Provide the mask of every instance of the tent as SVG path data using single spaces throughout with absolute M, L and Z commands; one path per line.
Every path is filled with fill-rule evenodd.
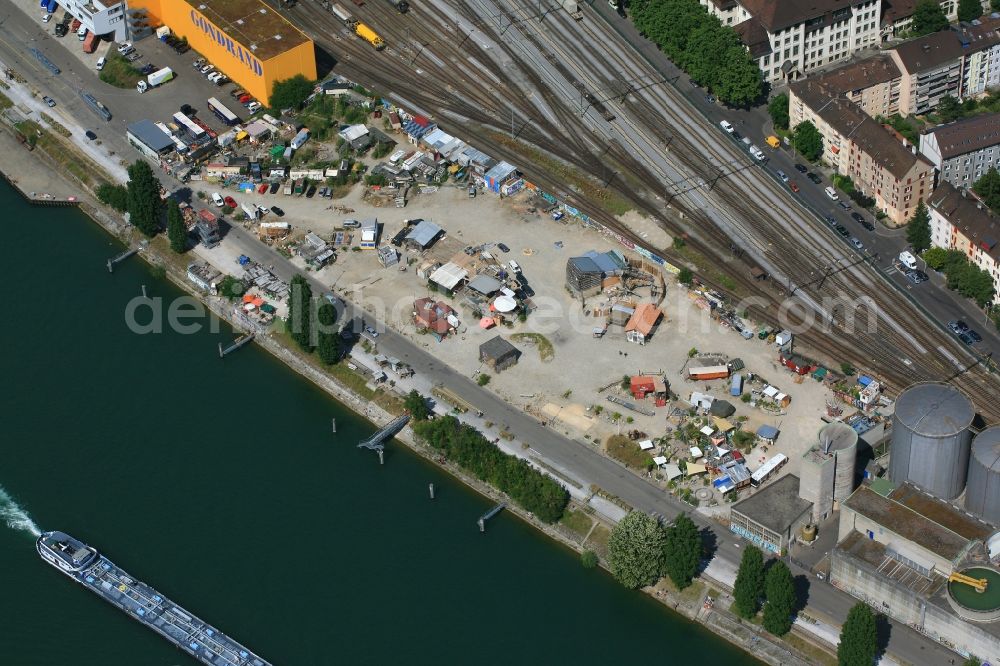
M 735 413 L 735 408 L 732 404 L 725 400 L 718 399 L 714 400 L 710 408 L 710 412 L 713 416 L 722 417 L 729 417 Z
M 694 463 L 687 463 L 686 468 L 686 473 L 689 477 L 697 474 L 701 474 L 706 473 L 707 469 L 705 465 Z

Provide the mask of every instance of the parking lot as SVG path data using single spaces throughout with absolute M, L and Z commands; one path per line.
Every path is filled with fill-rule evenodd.
M 189 104 L 204 123 L 219 133 L 228 129 L 207 107 L 207 99 L 214 96 L 244 120 L 251 114 L 229 95 L 237 86 L 231 82 L 218 86 L 210 82 L 192 65 L 199 56 L 193 49 L 180 55 L 166 44 L 151 36 L 133 43 L 138 58 L 131 63 L 139 69 L 150 64 L 154 71 L 166 67 L 174 70 L 174 79 L 141 95 L 133 88 L 117 88 L 100 80 L 96 62 L 116 52 L 118 44 L 101 41 L 93 54 L 83 53 L 83 43 L 72 30 L 62 38 L 55 35 L 55 27 L 63 18 L 64 10 L 58 10 L 48 22 L 42 22 L 43 10 L 18 4 L 20 8 L 36 22 L 40 31 L 51 39 L 38 40 L 40 50 L 63 70 L 63 75 L 54 78 L 53 89 L 41 91 L 53 98 L 57 105 L 75 104 L 79 98 L 72 86 L 58 85 L 65 82 L 66 75 L 80 78 L 83 91 L 91 93 L 109 109 L 113 116 L 111 124 L 120 127 L 142 119 L 166 121 L 185 104 Z M 100 135 L 109 125 L 90 110 L 80 113 L 80 120 L 90 129 Z

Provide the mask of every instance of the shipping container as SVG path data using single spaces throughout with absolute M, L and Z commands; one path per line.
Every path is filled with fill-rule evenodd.
M 89 54 L 94 53 L 98 45 L 98 37 L 95 33 L 88 31 L 87 35 L 83 43 L 83 52 Z
M 222 122 L 228 126 L 232 126 L 238 124 L 240 121 L 239 117 L 237 116 L 220 102 L 217 98 L 212 97 L 207 100 L 207 106 Z
M 688 376 L 690 379 L 703 380 L 707 380 L 725 378 L 729 377 L 729 370 L 728 366 L 723 365 L 719 366 L 715 366 L 693 367 L 688 369 Z

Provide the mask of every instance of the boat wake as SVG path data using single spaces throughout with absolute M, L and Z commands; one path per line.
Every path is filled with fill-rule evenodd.
M 26 531 L 37 537 L 41 535 L 41 530 L 30 517 L 14 500 L 1 485 L 0 487 L 0 517 L 9 527 L 20 530 Z

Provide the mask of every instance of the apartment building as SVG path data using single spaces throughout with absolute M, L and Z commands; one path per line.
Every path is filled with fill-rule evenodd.
M 912 20 L 916 5 L 916 0 L 882 0 L 882 40 L 898 39 L 904 36 L 912 27 Z M 940 5 L 949 22 L 953 23 L 957 21 L 958 0 L 941 0 Z M 984 2 L 984 11 L 989 11 L 989 3 Z
M 814 76 L 810 79 L 833 94 L 838 94 L 855 104 L 870 116 L 889 116 L 898 113 L 901 81 L 901 72 L 889 55 L 881 53 L 871 57 L 846 64 Z
M 942 97 L 949 96 L 961 99 L 982 94 L 987 88 L 1000 84 L 1000 18 L 991 17 L 918 38 L 902 44 L 888 52 L 901 72 L 899 111 L 902 115 L 913 114 L 922 115 L 936 107 Z
M 927 202 L 930 216 L 931 240 L 934 246 L 962 251 L 971 262 L 992 276 L 996 292 L 994 304 L 1000 303 L 1000 230 L 1000 219 L 970 191 L 956 188 L 945 181 L 932 193 Z
M 881 42 L 880 30 L 881 0 L 727 0 L 699 0 L 709 12 L 736 30 L 768 81 L 794 80 L 819 67 L 843 60 L 859 50 L 875 46 Z
M 926 198 L 933 186 L 934 167 L 917 153 L 917 149 L 892 129 L 881 125 L 841 92 L 815 81 L 807 80 L 790 84 L 790 122 L 793 127 L 804 121 L 812 122 L 823 136 L 824 147 L 822 158 L 842 175 L 850 177 L 858 190 L 874 199 L 877 207 L 896 225 L 905 224 L 912 216 L 918 202 Z
M 980 115 L 937 127 L 921 135 L 918 149 L 938 171 L 938 184 L 947 182 L 959 188 L 969 188 L 991 167 L 1000 168 L 1000 113 Z

